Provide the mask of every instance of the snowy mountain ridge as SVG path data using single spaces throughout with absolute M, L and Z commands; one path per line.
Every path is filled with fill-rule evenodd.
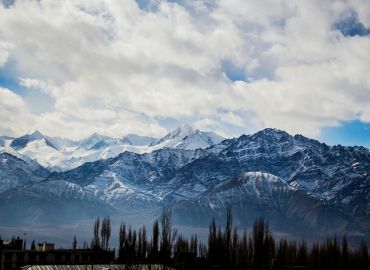
M 152 143 L 151 146 L 153 146 L 157 149 L 164 148 L 177 148 L 189 150 L 194 150 L 198 148 L 206 148 L 216 144 L 220 143 L 224 138 L 212 132 L 204 132 L 199 130 L 195 130 L 190 126 L 185 124 L 158 140 Z
M 17 138 L 11 139 L 6 143 L 5 139 L 0 139 L 0 151 L 9 153 L 21 157 L 25 160 L 34 160 L 46 168 L 55 171 L 63 171 L 75 168 L 85 163 L 114 157 L 125 151 L 137 153 L 149 153 L 159 149 L 166 148 L 194 150 L 198 148 L 206 148 L 218 143 L 224 139 L 212 132 L 204 132 L 197 130 L 193 130 L 189 125 L 183 125 L 160 139 L 133 134 L 129 134 L 121 138 L 113 138 L 95 133 L 79 141 L 74 141 L 67 139 L 47 136 L 38 131 L 35 131 Z

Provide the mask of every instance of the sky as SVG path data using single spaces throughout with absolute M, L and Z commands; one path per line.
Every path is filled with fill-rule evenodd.
M 300 134 L 332 144 L 357 145 L 370 146 L 370 0 L 299 1 L 293 0 L 180 0 L 176 1 L 146 0 L 56 0 L 21 1 L 3 0 L 0 5 L 0 134 L 17 136 L 36 129 L 48 135 L 79 139 L 95 132 L 116 137 L 129 133 L 160 136 L 185 122 L 200 130 L 210 130 L 227 137 L 249 134 L 268 127 L 281 129 L 293 134 Z

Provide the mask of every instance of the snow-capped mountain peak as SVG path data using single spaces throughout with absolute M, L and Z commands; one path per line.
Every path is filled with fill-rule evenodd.
M 293 136 L 291 136 L 291 135 L 286 132 L 285 131 L 273 128 L 266 128 L 252 135 L 252 137 L 256 137 L 265 139 L 270 140 L 279 141 L 283 139 L 287 139 Z
M 78 147 L 83 149 L 87 150 L 95 148 L 100 148 L 107 145 L 114 143 L 116 143 L 118 140 L 114 138 L 109 137 L 95 132 L 86 138 L 79 141 L 78 143 Z
M 180 126 L 173 131 L 161 138 L 152 145 L 157 145 L 162 143 L 166 141 L 173 140 L 180 140 L 184 138 L 193 134 L 194 134 L 194 129 L 190 126 L 186 124 Z
M 188 124 L 184 124 L 180 126 L 176 129 L 176 130 L 172 132 L 172 134 L 178 137 L 183 137 L 188 136 L 194 134 L 194 132 L 198 131 L 199 130 L 195 130 Z
M 35 140 L 43 138 L 44 136 L 40 131 L 36 130 L 32 131 L 27 134 L 31 140 L 32 139 Z
M 224 138 L 212 132 L 204 132 L 197 129 L 195 131 L 189 124 L 184 124 L 155 142 L 150 145 L 159 148 L 172 148 L 179 149 L 194 150 L 200 148 L 207 148 L 220 142 L 225 139 Z
M 17 150 L 25 148 L 28 144 L 33 142 L 36 141 L 45 140 L 45 143 L 50 147 L 56 149 L 57 147 L 53 145 L 51 141 L 45 136 L 40 132 L 36 130 L 23 136 L 17 138 L 12 141 L 10 145 L 13 148 Z

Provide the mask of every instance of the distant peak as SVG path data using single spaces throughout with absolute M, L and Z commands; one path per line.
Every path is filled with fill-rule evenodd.
M 275 128 L 266 128 L 262 130 L 261 131 L 261 132 L 266 133 L 279 133 L 288 134 L 286 131 Z
M 29 142 L 35 141 L 43 139 L 46 141 L 46 137 L 40 132 L 36 130 L 35 130 L 15 139 L 11 142 L 10 146 L 15 149 L 20 149 L 26 147 Z
M 100 137 L 101 135 L 99 133 L 95 132 L 93 133 L 88 137 Z
M 289 137 L 290 135 L 286 132 L 285 131 L 274 128 L 266 128 L 254 134 L 253 136 L 267 136 L 277 138 L 285 137 Z
M 180 126 L 173 131 L 168 134 L 167 136 L 172 137 L 183 137 L 188 136 L 194 133 L 195 132 L 193 128 L 189 125 L 188 124 L 184 124 Z
M 189 124 L 183 124 L 174 130 L 158 140 L 150 144 L 150 146 L 165 144 L 169 148 L 180 148 L 189 150 L 190 149 L 205 148 L 218 143 L 225 139 L 212 132 L 204 132 L 197 129 L 193 129 Z
M 194 129 L 188 124 L 186 123 L 181 125 L 175 130 L 190 131 L 194 131 Z
M 30 138 L 30 140 L 38 140 L 46 137 L 40 132 L 41 131 L 35 130 L 33 131 L 28 133 L 26 136 Z
M 43 136 L 43 135 L 40 131 L 36 130 L 34 130 L 27 133 L 27 134 L 31 136 Z
M 94 132 L 94 134 L 93 132 L 90 136 L 86 137 L 91 139 L 94 138 L 101 139 L 106 138 L 110 138 L 110 137 L 97 133 L 99 132 Z

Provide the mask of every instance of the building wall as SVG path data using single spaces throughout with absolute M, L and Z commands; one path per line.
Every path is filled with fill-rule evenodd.
M 56 250 L 43 252 L 26 250 L 27 251 L 13 251 L 7 250 L 5 251 L 0 251 L 0 270 L 8 270 L 17 269 L 22 266 L 29 265 L 43 265 L 52 264 L 56 265 L 77 264 L 85 264 L 110 263 L 114 261 L 115 251 L 93 250 Z

